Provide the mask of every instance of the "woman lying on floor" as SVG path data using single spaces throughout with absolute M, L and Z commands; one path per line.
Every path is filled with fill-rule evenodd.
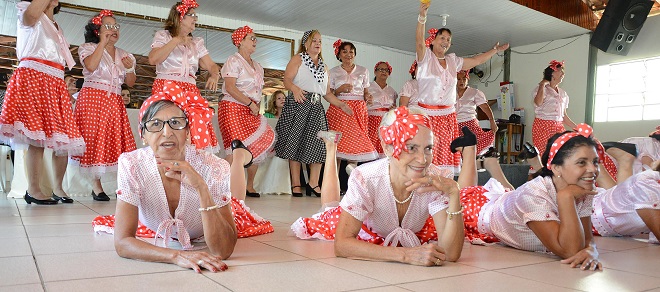
M 244 166 L 251 165 L 252 155 L 238 139 L 232 142 L 234 161 L 231 168 L 227 162 L 209 152 L 204 151 L 210 130 L 206 126 L 212 115 L 205 99 L 192 93 L 182 91 L 177 84 L 167 81 L 164 87 L 166 92 L 153 95 L 145 101 L 140 111 L 140 125 L 139 132 L 144 142 L 149 146 L 120 156 L 119 160 L 116 220 L 111 216 L 97 217 L 93 224 L 96 231 L 114 232 L 115 247 L 119 256 L 146 261 L 171 263 L 200 272 L 202 268 L 215 272 L 228 269 L 222 261 L 232 254 L 238 237 L 244 237 L 273 232 L 272 225 L 255 214 L 251 214 L 243 201 L 245 197 L 245 181 Z M 155 243 L 151 244 L 136 238 L 136 232 L 143 237 L 155 237 Z M 195 242 L 204 239 L 206 246 L 192 246 L 191 240 Z M 176 239 L 181 247 L 171 248 L 172 239 Z M 195 146 L 189 145 L 191 135 L 197 137 Z M 162 244 L 157 245 L 159 237 L 163 239 Z M 139 222 L 146 225 L 138 229 Z

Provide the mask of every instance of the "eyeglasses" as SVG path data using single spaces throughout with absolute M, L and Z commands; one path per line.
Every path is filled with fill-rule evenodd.
M 104 24 L 106 25 L 102 25 L 107 29 L 109 30 L 113 29 L 118 30 L 120 29 L 120 24 Z
M 389 69 L 385 68 L 378 68 L 374 71 L 381 72 L 385 72 L 389 73 Z
M 250 36 L 250 40 L 254 42 L 258 40 L 257 39 L 256 36 L 252 36 L 251 38 Z
M 186 13 L 185 16 L 193 17 L 194 18 L 198 18 L 198 14 L 196 13 Z
M 142 124 L 142 128 L 149 132 L 159 132 L 163 130 L 165 124 L 167 123 L 171 129 L 176 130 L 182 130 L 188 125 L 188 121 L 186 117 L 175 117 L 165 121 L 157 119 L 153 119 L 146 122 Z

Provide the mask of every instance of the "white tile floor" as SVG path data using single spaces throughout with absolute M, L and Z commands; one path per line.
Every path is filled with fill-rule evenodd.
M 596 238 L 606 271 L 598 272 L 576 270 L 559 263 L 556 257 L 517 250 L 500 246 L 473 246 L 466 244 L 460 261 L 440 267 L 420 267 L 394 263 L 373 262 L 335 258 L 331 242 L 297 240 L 287 235 L 288 225 L 301 215 L 310 215 L 319 209 L 319 198 L 292 198 L 288 196 L 265 196 L 257 199 L 248 198 L 248 205 L 274 224 L 275 233 L 239 240 L 234 253 L 226 263 L 231 267 L 227 272 L 197 274 L 170 264 L 148 263 L 120 258 L 115 254 L 111 235 L 92 233 L 91 221 L 96 215 L 112 213 L 116 198 L 109 202 L 95 202 L 89 198 L 78 198 L 74 204 L 61 204 L 54 206 L 26 205 L 25 201 L 0 198 L 0 291 L 306 291 L 474 291 L 478 290 L 495 291 L 660 291 L 660 245 L 648 245 L 643 240 L 628 238 Z

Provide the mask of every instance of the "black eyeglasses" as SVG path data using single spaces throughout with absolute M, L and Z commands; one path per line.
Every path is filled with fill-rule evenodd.
M 142 124 L 142 128 L 149 132 L 159 132 L 163 130 L 165 124 L 167 123 L 171 129 L 176 130 L 182 130 L 188 125 L 188 121 L 186 117 L 175 117 L 165 121 L 157 119 L 153 119 L 146 122 Z
M 389 74 L 389 69 L 385 68 L 378 68 L 374 71 L 381 72 L 388 72 Z
M 109 30 L 114 29 L 119 30 L 121 26 L 119 25 L 121 24 L 105 24 L 104 27 Z
M 198 18 L 198 14 L 196 13 L 186 13 L 185 16 L 193 17 L 194 18 Z

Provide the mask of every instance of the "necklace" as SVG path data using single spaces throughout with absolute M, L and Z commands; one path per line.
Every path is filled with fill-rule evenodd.
M 397 204 L 404 204 L 411 200 L 414 194 L 414 191 L 412 191 L 408 197 L 404 200 L 403 201 L 399 201 L 394 195 L 393 197 L 394 199 Z
M 438 60 L 445 60 L 445 57 L 437 57 Z

